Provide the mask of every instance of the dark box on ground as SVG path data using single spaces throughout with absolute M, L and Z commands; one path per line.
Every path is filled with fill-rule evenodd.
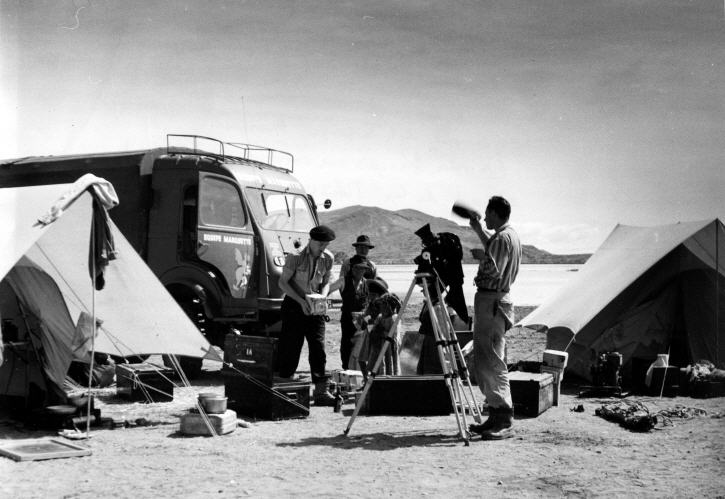
M 548 373 L 534 373 L 517 371 L 509 372 L 509 378 L 511 393 L 515 414 L 526 416 L 535 417 L 542 413 L 552 406 L 553 402 L 554 379 L 552 374 Z
M 649 388 L 649 394 L 659 396 L 661 392 L 665 396 L 677 396 L 680 382 L 680 368 L 672 366 L 668 366 L 666 367 L 653 367 L 651 381 Z
M 171 379 L 174 373 L 173 369 L 166 368 L 149 363 L 141 363 L 137 364 L 116 364 L 116 375 L 117 395 L 138 402 L 167 402 L 173 400 L 173 383 Z
M 231 333 L 225 336 L 224 355 L 224 361 L 230 363 L 238 370 L 264 382 L 269 385 L 273 385 L 273 375 L 277 361 L 278 343 L 278 338 L 239 335 Z
M 689 386 L 690 396 L 694 398 L 702 398 L 725 397 L 725 382 L 721 381 L 701 380 L 692 381 Z
M 310 382 L 273 382 L 269 384 L 255 378 L 225 369 L 223 370 L 225 389 L 225 394 L 228 400 L 228 407 L 235 410 L 238 414 L 257 419 L 275 420 L 301 418 L 309 417 L 310 397 Z
M 422 376 L 376 376 L 368 392 L 363 410 L 370 415 L 401 415 L 420 416 L 447 415 L 452 412 L 452 404 L 449 390 L 442 375 L 426 375 Z

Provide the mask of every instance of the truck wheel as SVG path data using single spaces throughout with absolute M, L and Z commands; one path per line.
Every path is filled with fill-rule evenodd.
M 204 329 L 205 316 L 203 307 L 196 298 L 174 296 L 178 304 L 203 335 Z M 181 368 L 188 379 L 196 379 L 201 375 L 203 359 L 185 356 L 177 356 Z M 168 355 L 163 355 L 162 357 L 165 366 L 170 367 L 174 367 Z

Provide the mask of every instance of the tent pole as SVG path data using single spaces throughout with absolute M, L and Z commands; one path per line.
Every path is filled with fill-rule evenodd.
M 720 334 L 721 334 L 719 314 L 720 302 L 719 277 L 720 273 L 719 262 L 719 239 L 720 223 L 719 218 L 715 220 L 716 227 L 715 236 L 716 240 L 715 251 L 715 308 L 715 339 L 716 347 L 715 354 L 716 356 L 715 363 L 718 367 L 723 359 L 720 359 Z
M 95 259 L 95 255 L 92 254 L 90 259 L 91 263 L 91 283 L 92 287 L 91 292 L 91 317 L 92 321 L 91 334 L 91 356 L 89 368 L 88 385 L 88 396 L 86 424 L 86 437 L 90 437 L 90 428 L 92 404 L 92 385 L 95 351 L 96 322 L 95 305 L 96 276 Z M 95 252 L 95 224 L 92 219 L 91 228 L 91 251 Z M 93 206 L 92 214 L 94 214 L 95 206 Z M 95 205 L 95 198 L 93 202 Z

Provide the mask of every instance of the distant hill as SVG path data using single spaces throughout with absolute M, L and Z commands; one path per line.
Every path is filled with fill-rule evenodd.
M 479 239 L 470 227 L 459 225 L 448 219 L 431 216 L 419 211 L 411 209 L 392 211 L 379 208 L 358 205 L 319 213 L 321 223 L 330 226 L 336 233 L 336 240 L 332 242 L 329 248 L 336 257 L 336 262 L 355 253 L 352 244 L 360 234 L 367 234 L 375 246 L 370 256 L 376 263 L 397 264 L 412 264 L 415 257 L 420 254 L 422 248 L 420 239 L 413 232 L 429 222 L 433 232 L 452 232 L 459 236 L 464 250 L 464 263 L 477 263 L 470 255 L 470 249 L 481 246 Z M 553 254 L 529 245 L 523 244 L 523 263 L 532 264 L 557 263 L 564 264 L 580 264 L 586 262 L 590 254 L 560 255 Z

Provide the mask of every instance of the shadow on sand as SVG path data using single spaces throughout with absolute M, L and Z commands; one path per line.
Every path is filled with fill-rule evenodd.
M 456 433 L 445 434 L 433 433 L 426 431 L 409 431 L 407 432 L 385 433 L 381 432 L 362 434 L 339 435 L 330 437 L 311 437 L 302 439 L 297 442 L 288 442 L 276 444 L 280 447 L 295 447 L 326 446 L 343 449 L 359 449 L 377 451 L 392 450 L 410 447 L 449 447 L 464 444 Z

